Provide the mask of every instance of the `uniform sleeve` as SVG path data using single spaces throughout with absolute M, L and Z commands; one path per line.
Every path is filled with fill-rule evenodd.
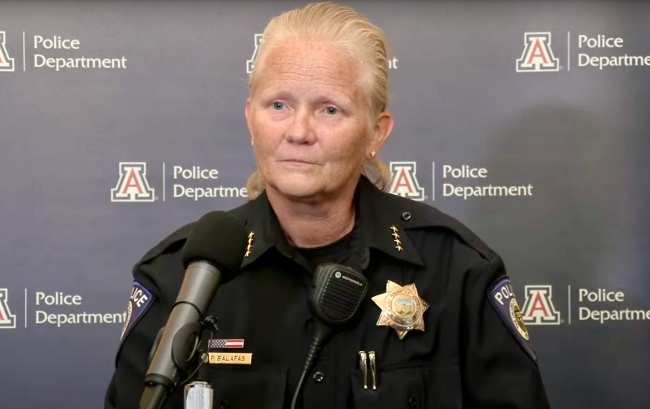
M 136 266 L 134 273 L 134 280 L 153 294 L 153 302 L 146 312 L 142 315 L 120 343 L 115 362 L 115 370 L 107 390 L 105 398 L 104 409 L 139 409 L 144 386 L 144 378 L 148 367 L 151 348 L 159 331 L 166 323 L 171 307 L 176 295 L 171 296 L 163 290 L 170 287 L 170 283 L 156 283 L 151 277 L 162 277 L 178 276 L 178 271 L 171 271 L 173 260 L 167 255 L 162 255 L 145 264 Z M 177 390 L 162 408 L 168 409 L 173 408 L 182 408 L 182 397 Z M 176 287 L 170 288 L 180 289 L 182 274 Z
M 497 255 L 488 263 L 484 260 L 475 263 L 467 277 L 465 295 L 463 321 L 461 332 L 461 357 L 464 406 L 470 408 L 493 409 L 546 409 L 550 407 L 533 349 L 524 338 L 519 339 L 507 321 L 508 317 L 500 314 L 489 298 L 491 287 L 505 277 L 506 273 L 502 260 Z M 506 297 L 509 291 L 504 291 Z

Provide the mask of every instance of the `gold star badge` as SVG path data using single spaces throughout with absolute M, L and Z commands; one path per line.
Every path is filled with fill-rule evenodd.
M 415 284 L 410 284 L 403 287 L 391 281 L 387 281 L 386 293 L 372 297 L 372 299 L 382 310 L 377 323 L 378 326 L 388 326 L 395 329 L 400 340 L 402 340 L 409 331 L 414 329 L 424 331 L 425 327 L 423 316 L 424 312 L 429 308 L 429 304 L 419 297 Z

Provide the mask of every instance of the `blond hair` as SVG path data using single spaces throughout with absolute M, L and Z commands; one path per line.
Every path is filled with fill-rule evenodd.
M 359 81 L 370 108 L 369 122 L 374 125 L 380 114 L 387 108 L 389 97 L 388 91 L 387 42 L 382 30 L 368 21 L 365 17 L 352 8 L 332 3 L 311 3 L 301 9 L 297 9 L 286 12 L 272 19 L 263 32 L 263 39 L 252 71 L 249 78 L 249 89 L 253 89 L 258 80 L 260 70 L 258 62 L 276 45 L 288 39 L 303 37 L 320 38 L 328 40 L 348 53 L 362 65 L 362 74 Z M 362 173 L 380 189 L 385 190 L 389 187 L 391 176 L 389 167 L 377 157 L 363 160 Z M 246 185 L 250 200 L 254 200 L 267 185 L 258 169 L 249 178 Z

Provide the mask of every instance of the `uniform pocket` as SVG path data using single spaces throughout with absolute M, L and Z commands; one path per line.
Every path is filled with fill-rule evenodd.
M 211 365 L 209 369 L 210 380 L 213 388 L 214 404 L 215 409 L 223 408 L 232 409 L 282 409 L 284 403 L 287 378 L 287 368 L 279 366 L 263 366 L 253 367 L 217 365 Z
M 424 409 L 462 409 L 462 396 L 460 380 L 460 372 L 457 365 L 443 366 L 424 364 L 407 363 L 378 368 L 377 390 L 372 390 L 372 377 L 368 372 L 368 389 L 364 389 L 362 373 L 358 370 L 353 370 L 351 378 L 355 409 L 400 408 L 411 409 L 415 408 Z

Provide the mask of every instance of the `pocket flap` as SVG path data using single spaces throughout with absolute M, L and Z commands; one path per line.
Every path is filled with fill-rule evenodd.
M 209 369 L 210 380 L 213 387 L 214 408 L 219 408 L 226 400 L 229 405 L 222 405 L 225 407 L 229 406 L 233 409 L 283 409 L 288 371 L 286 367 L 278 366 L 262 366 L 252 367 L 217 365 L 211 365 Z
M 355 408 L 360 409 L 383 407 L 397 408 L 462 409 L 462 395 L 459 369 L 457 365 L 447 366 L 436 366 L 409 363 L 378 369 L 377 390 L 372 390 L 372 377 L 368 372 L 368 389 L 364 389 L 361 370 L 352 371 L 351 377 Z

